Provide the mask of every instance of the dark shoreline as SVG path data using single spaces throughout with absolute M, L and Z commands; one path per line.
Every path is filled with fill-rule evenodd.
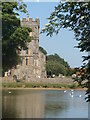
M 2 90 L 73 90 L 70 88 L 2 88 Z M 72 89 L 75 90 L 87 90 L 87 88 L 74 88 L 76 89 Z

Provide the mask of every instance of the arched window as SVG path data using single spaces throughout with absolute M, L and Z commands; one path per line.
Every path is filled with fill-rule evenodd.
M 26 57 L 26 65 L 28 65 L 28 59 Z
M 28 47 L 26 50 L 26 54 L 28 54 Z

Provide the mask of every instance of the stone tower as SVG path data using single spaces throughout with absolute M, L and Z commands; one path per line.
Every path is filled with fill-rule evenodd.
M 27 48 L 29 49 L 25 50 L 22 50 L 20 54 L 20 55 L 22 59 L 22 62 L 19 66 L 18 64 L 16 69 L 12 69 L 11 73 L 13 74 L 11 75 L 16 75 L 18 79 L 25 78 L 23 79 L 35 78 L 33 77 L 38 78 L 45 78 L 46 76 L 45 65 L 46 61 L 46 57 L 43 53 L 39 51 L 39 33 L 40 21 L 37 17 L 34 22 L 32 18 L 23 18 L 21 22 L 21 26 L 24 27 L 30 27 L 32 30 L 32 32 L 30 32 L 30 36 L 34 39 L 31 40 L 31 42 L 27 43 Z

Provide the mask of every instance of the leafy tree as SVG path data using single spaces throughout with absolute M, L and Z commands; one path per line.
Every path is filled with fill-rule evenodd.
M 21 27 L 20 23 L 20 19 L 17 17 L 19 16 L 18 12 L 22 12 L 27 13 L 26 7 L 27 7 L 24 3 L 20 2 L 3 2 L 2 5 L 2 63 L 3 71 L 6 71 L 11 68 L 15 66 L 20 62 L 20 58 L 18 54 L 19 53 L 21 49 L 26 49 L 26 45 L 28 41 L 30 42 L 29 31 L 30 33 L 31 29 L 26 27 Z
M 52 12 L 52 13 L 49 18 L 48 17 L 49 22 L 46 26 L 42 31 L 41 33 L 47 32 L 46 33 L 46 34 L 51 36 L 55 33 L 58 34 L 59 30 L 62 28 L 69 28 L 69 30 L 73 30 L 75 35 L 76 40 L 80 41 L 79 42 L 77 47 L 80 48 L 81 53 L 82 52 L 86 51 L 84 52 L 89 52 L 90 50 L 90 1 L 88 2 L 70 2 L 62 3 L 60 2 L 55 8 L 54 12 Z M 89 96 L 88 97 L 88 101 L 90 101 L 90 55 L 89 55 L 85 57 L 84 56 L 84 60 L 89 60 L 87 67 L 88 67 L 87 71 L 87 75 L 86 78 L 88 79 L 88 83 L 87 84 L 88 90 L 87 92 Z M 84 80 L 83 78 L 82 80 Z
M 47 75 L 51 75 L 50 76 L 53 74 L 57 75 L 56 76 L 60 74 L 67 75 L 69 75 L 70 68 L 67 62 L 63 61 L 65 60 L 60 57 L 58 57 L 60 56 L 56 54 L 54 55 L 48 55 L 46 61 L 46 67 Z
M 79 68 L 77 67 L 75 68 L 71 68 L 70 73 L 70 75 L 76 74 L 76 73 Z
M 59 54 L 53 54 L 55 55 L 50 55 L 46 56 L 46 67 L 47 75 L 50 76 L 53 74 L 55 74 L 57 76 L 60 74 L 66 75 L 70 75 L 70 67 L 66 61 L 63 61 L 65 60 L 58 55 Z M 45 49 L 41 47 L 39 47 L 39 50 L 46 55 L 47 55 L 47 53 Z
M 41 47 L 39 47 L 39 49 L 43 54 L 47 55 L 47 53 L 45 49 Z
M 50 75 L 47 73 L 55 74 L 57 76 L 60 74 L 66 75 L 67 73 L 66 69 L 65 68 L 62 64 L 58 63 L 59 62 L 48 61 L 46 65 L 47 74 Z
M 70 68 L 70 67 L 66 61 L 57 54 L 53 54 L 55 55 L 48 55 L 47 57 L 47 61 L 52 60 L 53 61 L 57 61 L 64 65 L 65 67 Z
M 86 74 L 87 70 L 88 69 L 81 67 L 83 68 L 78 68 L 76 72 L 76 77 L 73 79 L 78 82 L 81 87 L 82 84 L 82 80 L 85 79 L 86 79 L 87 72 Z

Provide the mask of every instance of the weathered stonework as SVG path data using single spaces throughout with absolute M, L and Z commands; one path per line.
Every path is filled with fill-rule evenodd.
M 45 66 L 46 62 L 46 56 L 42 53 L 39 51 L 39 28 L 40 22 L 38 18 L 34 19 L 36 20 L 34 22 L 32 18 L 23 18 L 21 22 L 21 26 L 24 27 L 24 26 L 26 27 L 30 27 L 32 30 L 32 32 L 30 32 L 30 36 L 32 36 L 33 40 L 27 44 L 28 49 L 26 50 L 22 50 L 20 54 L 20 55 L 22 59 L 22 63 L 19 65 L 17 65 L 16 69 L 12 69 L 11 71 L 11 75 L 13 76 L 16 75 L 18 79 L 23 79 L 38 78 L 45 78 L 46 76 Z

